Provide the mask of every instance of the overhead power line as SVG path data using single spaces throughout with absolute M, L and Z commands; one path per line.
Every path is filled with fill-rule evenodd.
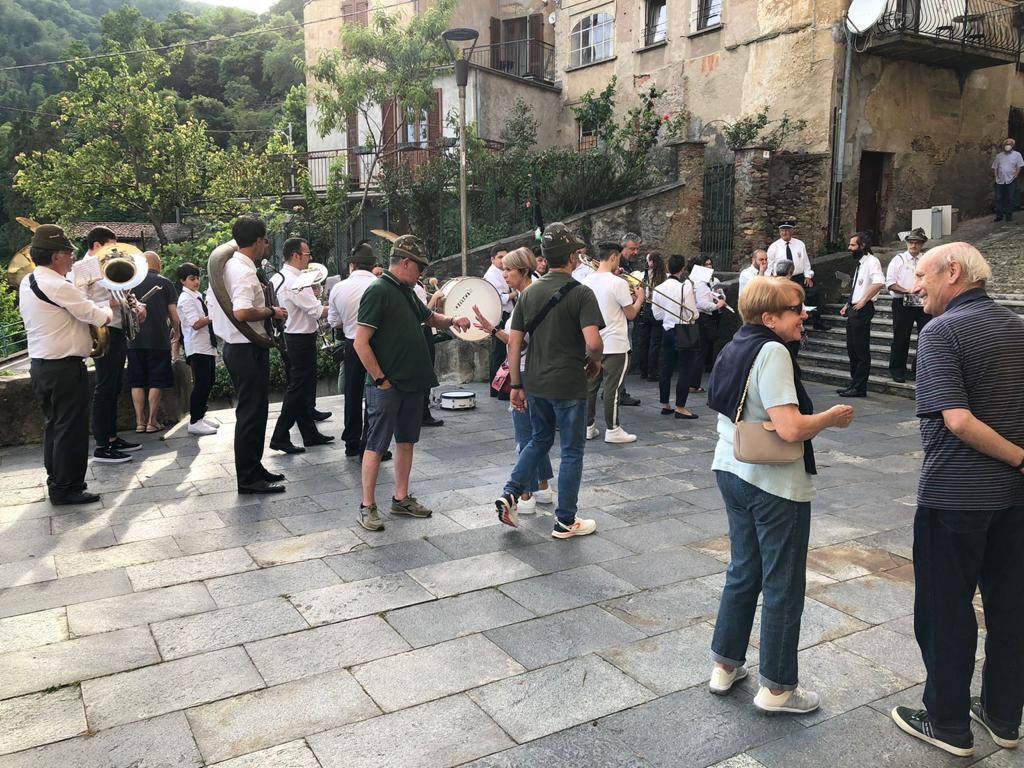
M 0 72 L 64 65 L 77 62 L 98 60 L 149 53 L 158 53 L 176 49 L 211 44 L 263 34 L 301 28 L 315 24 L 341 20 L 366 13 L 369 9 L 359 11 L 354 11 L 311 21 L 247 31 L 195 41 L 185 41 L 161 46 L 117 52 L 104 53 L 53 61 L 4 66 L 0 68 Z M 400 0 L 379 6 L 373 10 L 387 10 L 407 5 L 416 0 Z

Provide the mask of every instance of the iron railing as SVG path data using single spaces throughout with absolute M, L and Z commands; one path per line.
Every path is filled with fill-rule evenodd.
M 644 28 L 641 33 L 641 45 L 645 47 L 652 46 L 658 43 L 667 41 L 667 20 Z
M 534 39 L 523 39 L 476 47 L 470 57 L 471 64 L 517 77 L 550 83 L 554 81 L 555 69 L 555 50 L 553 45 Z
M 4 359 L 24 351 L 27 347 L 27 334 L 23 322 L 20 318 L 1 324 L 0 325 L 0 360 Z
M 1011 55 L 1019 55 L 1021 47 L 1021 29 L 1024 17 L 1017 4 L 998 0 L 888 0 L 886 9 L 876 27 L 878 33 L 908 34 L 948 42 L 958 43 L 964 47 L 989 50 Z
M 734 195 L 734 166 L 731 162 L 706 166 L 703 181 L 703 202 L 700 256 L 712 258 L 716 270 L 731 270 L 734 256 L 733 251 Z

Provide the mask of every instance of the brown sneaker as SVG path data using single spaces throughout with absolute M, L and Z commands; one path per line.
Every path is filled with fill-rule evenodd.
M 421 504 L 416 500 L 414 496 L 410 495 L 403 500 L 399 501 L 392 497 L 391 512 L 395 514 L 419 518 L 428 518 L 432 516 L 432 511 Z
M 360 506 L 358 521 L 363 528 L 372 531 L 376 531 L 383 530 L 385 526 L 380 516 L 376 505 L 366 507 Z

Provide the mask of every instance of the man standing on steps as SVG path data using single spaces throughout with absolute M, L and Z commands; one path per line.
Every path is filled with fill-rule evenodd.
M 870 348 L 871 322 L 875 311 L 874 298 L 884 286 L 885 278 L 880 262 L 871 252 L 871 238 L 868 232 L 859 232 L 851 237 L 848 248 L 857 263 L 853 276 L 850 296 L 839 313 L 846 318 L 847 349 L 850 362 L 851 382 L 850 387 L 838 389 L 837 393 L 843 397 L 866 397 L 871 363 Z
M 781 222 L 778 228 L 780 237 L 770 245 L 767 251 L 767 268 L 765 274 L 776 275 L 775 267 L 778 261 L 793 261 L 794 269 L 790 279 L 804 287 L 805 293 L 805 305 L 817 307 L 819 299 L 814 283 L 814 273 L 805 244 L 792 236 L 796 225 L 791 219 Z M 828 330 L 828 326 L 821 318 L 820 309 L 811 313 L 813 328 L 821 331 Z
M 1014 149 L 1015 141 L 1011 138 L 1007 138 L 1003 144 L 1001 152 L 997 153 L 992 162 L 992 169 L 995 186 L 995 222 L 1001 221 L 1004 217 L 1007 222 L 1012 221 L 1015 202 L 1015 192 L 1017 185 L 1017 179 L 1024 165 L 1024 157 Z
M 893 380 L 902 383 L 906 381 L 906 370 L 911 334 L 916 323 L 918 336 L 930 318 L 924 311 L 921 298 L 914 293 L 915 273 L 922 248 L 927 238 L 922 228 L 916 228 L 906 238 L 907 250 L 895 256 L 888 265 L 886 276 L 886 286 L 892 295 L 893 339 L 890 352 L 889 370 Z M 911 370 L 916 372 L 916 357 Z

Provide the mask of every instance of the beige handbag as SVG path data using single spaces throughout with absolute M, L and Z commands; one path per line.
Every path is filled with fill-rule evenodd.
M 734 459 L 744 463 L 770 465 L 791 463 L 802 458 L 804 454 L 804 442 L 787 442 L 777 434 L 771 422 L 742 422 L 741 418 L 753 374 L 753 367 L 743 392 L 736 415 L 733 442 Z

